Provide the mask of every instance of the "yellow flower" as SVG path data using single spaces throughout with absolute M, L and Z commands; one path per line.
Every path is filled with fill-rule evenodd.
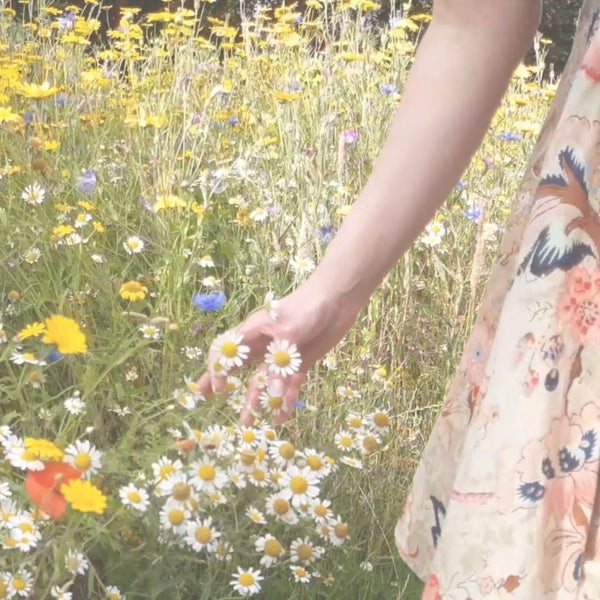
M 21 94 L 26 97 L 38 100 L 49 98 L 58 94 L 60 90 L 57 86 L 51 86 L 47 81 L 40 85 L 36 84 L 24 83 L 21 86 Z
M 106 505 L 107 499 L 98 488 L 88 481 L 82 481 L 79 479 L 71 479 L 67 484 L 62 484 L 60 490 L 66 501 L 71 505 L 73 509 L 83 512 L 94 512 L 100 514 L 104 512 Z
M 45 327 L 43 323 L 35 322 L 28 325 L 18 333 L 19 340 L 24 340 L 30 337 L 36 337 L 40 335 L 45 332 Z
M 173 194 L 158 195 L 154 206 L 155 212 L 175 208 L 186 208 L 186 202 L 179 197 Z
M 273 94 L 275 98 L 281 101 L 292 101 L 300 98 L 302 93 L 298 92 L 275 91 Z
M 54 460 L 61 461 L 64 455 L 63 451 L 50 441 L 42 438 L 33 438 L 27 437 L 24 441 L 25 446 L 27 449 L 27 454 L 32 457 L 42 460 Z
M 120 297 L 125 300 L 136 301 L 145 299 L 148 292 L 147 288 L 137 281 L 129 281 L 122 284 L 120 288 Z
M 0 106 L 0 123 L 18 123 L 22 120 L 19 114 L 13 113 L 12 108 L 4 106 Z
M 59 315 L 55 315 L 45 320 L 46 330 L 43 340 L 44 343 L 48 343 L 56 345 L 59 352 L 63 354 L 68 354 L 85 353 L 87 350 L 86 339 L 78 324 L 72 319 Z

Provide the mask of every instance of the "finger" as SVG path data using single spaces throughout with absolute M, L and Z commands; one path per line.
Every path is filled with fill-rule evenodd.
M 305 373 L 300 372 L 284 379 L 286 387 L 283 397 L 283 410 L 273 420 L 278 424 L 282 424 L 291 418 L 295 410 L 300 393 L 300 389 L 307 377 Z
M 211 384 L 211 377 L 208 371 L 201 376 L 197 383 L 200 392 L 203 396 L 207 398 L 211 398 L 214 394 Z
M 246 400 L 240 419 L 243 426 L 252 426 L 255 420 L 255 416 L 259 409 L 260 397 L 265 385 L 262 382 L 262 377 L 259 377 L 260 370 L 251 378 L 246 396 Z

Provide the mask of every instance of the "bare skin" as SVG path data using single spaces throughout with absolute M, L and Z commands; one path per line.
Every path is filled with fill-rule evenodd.
M 480 144 L 507 87 L 512 73 L 529 48 L 539 25 L 542 0 L 435 0 L 432 23 L 417 50 L 413 66 L 387 138 L 369 179 L 319 265 L 303 285 L 279 301 L 276 321 L 264 310 L 256 311 L 234 329 L 244 335 L 243 344 L 250 347 L 249 363 L 265 369 L 261 362 L 270 341 L 284 339 L 296 343 L 302 357 L 301 370 L 294 375 L 282 379 L 284 391 L 284 411 L 276 421 L 282 422 L 290 418 L 309 369 L 342 339 L 355 322 L 360 311 L 381 281 L 431 219 L 460 177 Z M 213 368 L 219 352 L 211 345 L 207 370 L 199 380 L 200 391 L 207 396 L 224 390 L 225 378 Z M 241 420 L 246 426 L 253 423 L 261 390 L 254 377 L 249 388 Z

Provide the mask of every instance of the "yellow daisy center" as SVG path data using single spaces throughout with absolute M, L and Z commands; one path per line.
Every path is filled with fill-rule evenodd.
M 343 447 L 344 447 L 348 448 L 353 446 L 353 441 L 351 437 L 347 436 L 342 436 L 339 440 L 339 444 Z
M 247 466 L 251 466 L 255 462 L 256 458 L 256 454 L 255 453 L 251 451 L 245 450 L 240 455 L 240 459 L 243 464 Z
M 389 426 L 389 418 L 387 414 L 380 412 L 375 414 L 373 417 L 373 421 L 376 426 L 381 428 Z
M 289 365 L 291 361 L 291 357 L 288 351 L 284 350 L 276 350 L 273 354 L 273 359 L 275 364 L 279 367 L 285 367 Z
M 198 476 L 204 481 L 213 481 L 216 475 L 216 470 L 212 465 L 206 464 L 199 467 L 198 472 Z
M 268 403 L 271 409 L 276 410 L 282 408 L 283 404 L 283 398 L 281 397 L 274 396 L 270 396 L 268 400 Z
M 320 457 L 316 455 L 311 455 L 306 458 L 306 461 L 309 467 L 313 470 L 319 470 L 323 465 L 323 463 Z
M 7 585 L 2 581 L 0 581 L 0 598 L 4 598 L 7 597 Z
M 19 524 L 18 528 L 25 533 L 31 533 L 33 532 L 33 528 L 31 524 L 32 523 L 24 522 Z
M 362 427 L 363 423 L 361 418 L 357 416 L 355 416 L 350 419 L 350 426 L 354 428 L 358 428 Z
M 273 506 L 273 511 L 278 515 L 282 515 L 286 514 L 289 510 L 290 506 L 288 501 L 282 498 L 279 498 L 274 501 Z
M 368 452 L 373 452 L 377 449 L 378 445 L 378 443 L 377 439 L 373 436 L 365 436 L 362 441 L 363 448 Z
M 21 578 L 14 578 L 13 581 L 13 587 L 18 591 L 22 591 L 26 589 L 26 581 Z
M 128 500 L 129 500 L 134 503 L 138 503 L 141 502 L 141 495 L 136 491 L 129 491 L 127 495 Z
M 243 432 L 242 437 L 242 441 L 246 443 L 251 443 L 255 441 L 256 437 L 255 433 L 251 430 L 247 430 Z
M 327 516 L 328 510 L 327 506 L 321 504 L 316 506 L 315 505 L 314 512 L 318 517 L 325 517 Z
M 78 454 L 75 458 L 74 463 L 75 467 L 80 471 L 84 472 L 88 470 L 92 465 L 92 461 L 91 456 L 87 453 L 83 452 Z
M 294 571 L 297 576 L 300 577 L 305 577 L 306 575 L 306 570 L 302 567 L 295 567 Z
M 197 541 L 202 544 L 206 544 L 210 542 L 212 538 L 212 533 L 210 527 L 205 526 L 201 526 L 196 528 L 195 535 Z
M 313 555 L 314 551 L 311 545 L 305 544 L 300 544 L 297 549 L 297 554 L 299 559 L 303 561 L 309 560 Z
M 296 450 L 294 444 L 287 442 L 282 444 L 279 448 L 279 453 L 281 457 L 287 460 L 291 460 L 295 456 Z
M 159 479 L 163 480 L 164 479 L 165 479 L 175 471 L 175 467 L 170 464 L 166 464 L 168 465 L 163 465 L 160 467 L 159 474 Z
M 273 538 L 266 541 L 264 547 L 264 551 L 265 555 L 272 557 L 277 557 L 281 554 L 282 546 L 280 542 L 277 539 Z
M 179 509 L 171 509 L 168 514 L 169 522 L 173 525 L 180 525 L 185 520 L 185 515 L 183 511 Z
M 290 488 L 294 494 L 302 494 L 306 492 L 308 488 L 309 484 L 308 480 L 303 476 L 293 476 L 290 481 Z
M 343 539 L 347 537 L 348 533 L 348 528 L 347 524 L 343 523 L 339 523 L 334 526 L 334 530 L 335 534 L 338 538 Z
M 30 461 L 36 460 L 38 457 L 38 453 L 35 449 L 31 448 L 27 448 L 29 449 L 24 450 L 22 454 L 22 456 L 23 460 Z
M 172 493 L 173 498 L 179 501 L 183 501 L 188 500 L 191 494 L 191 489 L 190 485 L 186 483 L 181 482 L 176 484 L 173 488 Z
M 238 581 L 241 586 L 247 587 L 251 586 L 255 583 L 255 579 L 253 575 L 250 573 L 243 573 L 239 576 Z
M 238 346 L 235 342 L 230 341 L 224 342 L 221 346 L 221 353 L 227 358 L 233 358 L 237 356 L 238 352 Z
M 259 469 L 254 469 L 252 473 L 252 475 L 253 479 L 259 482 L 265 481 L 266 479 L 266 474 L 263 470 Z

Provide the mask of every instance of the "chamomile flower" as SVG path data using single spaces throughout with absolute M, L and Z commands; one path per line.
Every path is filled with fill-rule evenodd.
M 147 491 L 143 488 L 135 486 L 132 482 L 130 484 L 121 487 L 119 491 L 119 495 L 124 506 L 126 506 L 143 513 L 147 511 L 149 504 L 149 496 Z
M 88 440 L 79 440 L 68 446 L 65 450 L 64 461 L 70 464 L 82 473 L 82 479 L 88 479 L 99 471 L 102 466 L 102 453 L 95 448 Z
M 139 329 L 145 339 L 158 340 L 160 337 L 160 329 L 154 325 L 148 324 L 143 324 Z
M 69 584 L 63 588 L 61 588 L 58 586 L 52 586 L 50 592 L 51 597 L 57 600 L 72 600 L 73 596 L 71 592 L 64 588 L 68 587 Z
M 332 459 L 325 455 L 325 454 L 314 449 L 308 448 L 299 453 L 299 466 L 306 466 L 312 470 L 320 479 L 330 474 L 333 470 Z
M 367 455 L 373 453 L 380 447 L 381 443 L 379 436 L 373 433 L 364 433 L 359 435 L 358 442 L 358 446 L 360 451 L 363 455 Z
M 263 513 L 257 509 L 251 506 L 245 511 L 246 516 L 252 521 L 257 524 L 266 524 L 266 520 Z
M 356 448 L 356 442 L 355 438 L 352 433 L 344 430 L 335 434 L 334 442 L 337 448 L 342 451 L 348 452 Z
M 44 463 L 38 458 L 38 454 L 27 448 L 23 440 L 16 438 L 11 441 L 8 449 L 5 445 L 5 450 L 6 458 L 13 467 L 24 470 L 40 471 L 44 469 Z
M 268 367 L 269 371 L 282 376 L 289 376 L 299 371 L 302 361 L 296 345 L 286 340 L 278 340 L 270 343 L 267 347 L 267 353 L 264 360 Z
M 293 465 L 298 453 L 295 445 L 286 441 L 276 441 L 269 448 L 269 454 L 277 466 L 281 467 L 285 467 Z
M 348 427 L 352 430 L 356 432 L 362 432 L 365 428 L 366 423 L 364 418 L 360 414 L 356 413 L 349 413 L 346 418 L 346 423 Z
M 120 590 L 116 586 L 112 585 L 107 585 L 106 588 L 107 596 L 107 600 L 125 600 L 125 596 L 123 596 Z
M 158 462 L 152 464 L 152 468 L 154 477 L 154 482 L 159 483 L 165 480 L 173 473 L 184 468 L 182 462 L 178 459 L 173 460 L 167 457 L 161 457 Z
M 229 331 L 217 337 L 213 343 L 213 349 L 218 352 L 217 360 L 226 370 L 235 367 L 240 367 L 247 358 L 250 349 L 247 345 L 242 345 L 243 335 L 234 331 Z
M 82 414 L 85 409 L 85 403 L 79 396 L 79 392 L 75 392 L 72 396 L 69 397 L 64 400 L 63 404 L 68 413 L 73 415 L 77 415 Z
M 270 479 L 268 471 L 256 465 L 248 474 L 248 482 L 258 487 L 268 487 Z
M 283 395 L 284 391 L 284 387 L 281 380 L 276 379 L 268 382 L 267 389 L 260 394 L 259 399 L 261 408 L 266 412 L 274 416 L 278 416 L 284 412 L 285 407 Z
M 167 501 L 160 512 L 160 523 L 164 529 L 180 535 L 184 534 L 188 526 L 188 523 L 192 513 L 187 509 L 183 507 L 178 503 L 174 503 Z
M 45 189 L 39 184 L 36 182 L 29 185 L 22 191 L 21 197 L 26 203 L 30 205 L 35 206 L 42 204 L 45 199 L 46 193 Z
M 340 519 L 339 515 L 330 525 L 329 540 L 332 544 L 336 546 L 340 546 L 344 544 L 349 538 L 348 531 L 348 525 Z
M 0 482 L 0 500 L 8 499 L 12 494 L 12 492 L 10 486 L 8 482 Z
M 245 405 L 246 401 L 245 396 L 241 393 L 234 393 L 227 399 L 227 403 L 230 408 L 237 414 L 241 413 Z
M 300 583 L 307 583 L 310 581 L 311 575 L 305 568 L 299 565 L 290 565 L 290 569 L 294 578 L 294 581 Z
M 40 249 L 36 247 L 32 247 L 23 255 L 23 259 L 29 264 L 33 264 L 39 261 L 42 255 L 42 253 Z
M 259 571 L 251 568 L 247 569 L 238 566 L 236 574 L 234 573 L 230 583 L 234 590 L 242 596 L 251 596 L 256 594 L 261 590 L 260 582 L 263 578 Z
M 10 598 L 17 596 L 26 597 L 30 595 L 33 585 L 33 575 L 29 572 L 25 570 L 21 570 L 10 577 L 7 587 L 8 597 Z
M 187 346 L 182 349 L 182 352 L 188 360 L 200 360 L 202 356 L 202 349 L 198 347 L 193 347 Z
M 221 541 L 218 542 L 214 553 L 214 557 L 221 561 L 227 562 L 231 560 L 233 552 L 233 547 L 227 542 Z
M 322 549 L 314 545 L 308 537 L 298 538 L 293 541 L 290 546 L 290 555 L 292 562 L 299 562 L 305 565 L 315 562 L 322 554 Z
M 220 490 L 228 481 L 227 475 L 221 466 L 217 465 L 214 460 L 207 457 L 202 457 L 189 465 L 189 472 L 191 476 L 190 483 L 197 490 L 202 492 L 211 493 Z
M 279 301 L 275 299 L 274 291 L 269 291 L 266 295 L 263 307 L 268 313 L 270 317 L 274 320 L 276 320 L 278 315 L 277 313 L 277 309 L 279 305 Z
M 131 255 L 141 253 L 143 250 L 145 245 L 142 239 L 137 236 L 131 236 L 122 244 L 126 252 Z
M 339 396 L 345 399 L 361 399 L 361 393 L 349 387 L 345 386 L 337 386 L 336 392 Z
M 260 560 L 260 564 L 267 568 L 275 564 L 285 553 L 285 551 L 281 542 L 271 534 L 267 534 L 264 536 L 258 537 L 255 541 L 255 547 L 257 551 L 263 553 L 263 555 Z
M 334 514 L 330 508 L 332 501 L 326 500 L 313 499 L 309 504 L 308 515 L 314 519 L 316 523 L 328 523 L 334 518 Z
M 73 550 L 69 550 L 65 556 L 65 569 L 73 575 L 84 575 L 89 567 L 89 563 L 85 556 L 81 553 Z
M 241 427 L 238 429 L 239 443 L 239 447 L 243 450 L 253 450 L 263 441 L 257 429 L 249 427 Z
M 388 431 L 390 427 L 390 419 L 388 411 L 381 409 L 379 409 L 367 415 L 367 422 L 372 430 L 378 433 L 384 433 Z
M 363 462 L 353 457 L 344 456 L 339 459 L 341 463 L 345 464 L 349 466 L 358 470 L 361 470 L 363 467 Z
M 280 485 L 282 486 L 281 493 L 283 497 L 291 501 L 294 506 L 298 507 L 309 502 L 311 498 L 317 497 L 319 493 L 318 483 L 319 479 L 317 475 L 307 467 L 301 468 L 292 465 L 282 476 L 280 480 Z
M 232 463 L 228 468 L 227 473 L 228 479 L 233 483 L 236 488 L 241 489 L 247 487 L 247 481 L 245 473 L 241 469 L 238 463 Z
M 269 496 L 266 500 L 266 513 L 283 522 L 292 525 L 298 522 L 298 516 L 294 510 L 290 501 L 280 492 L 278 492 Z
M 201 258 L 197 260 L 197 264 L 202 267 L 209 268 L 211 268 L 215 266 L 214 262 L 211 256 L 212 255 L 205 255 L 201 257 Z
M 194 550 L 198 552 L 205 550 L 211 554 L 217 549 L 218 539 L 221 534 L 213 525 L 211 516 L 206 519 L 191 521 L 187 524 L 187 529 L 184 541 Z

